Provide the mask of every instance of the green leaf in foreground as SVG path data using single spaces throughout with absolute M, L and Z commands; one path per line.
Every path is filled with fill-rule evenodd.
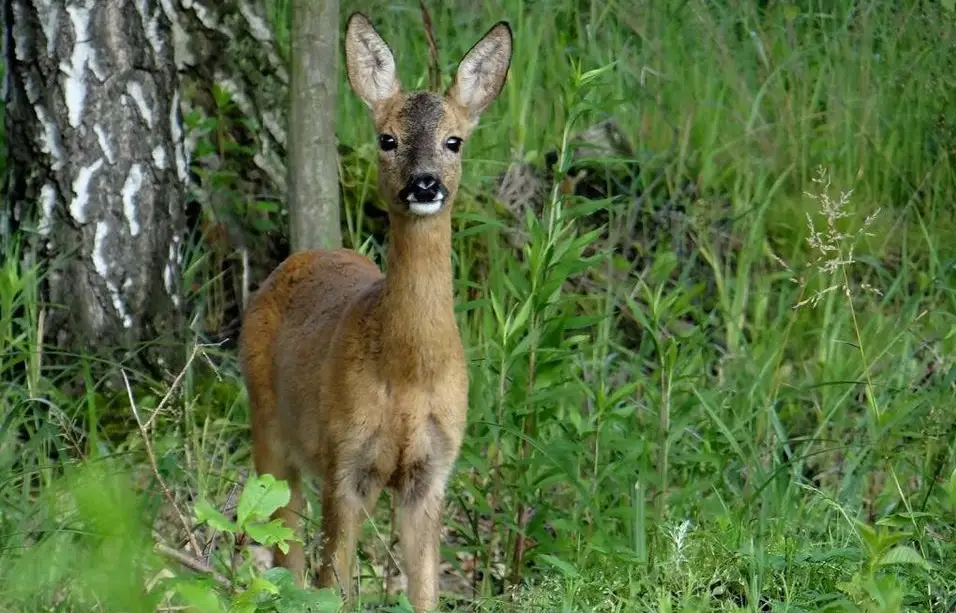
M 280 549 L 283 553 L 288 553 L 289 547 L 287 541 L 295 540 L 295 535 L 293 531 L 285 525 L 280 518 L 267 523 L 257 523 L 247 524 L 244 529 L 247 535 L 260 544 L 265 546 L 278 545 Z
M 548 563 L 560 571 L 566 576 L 571 577 L 575 577 L 579 576 L 579 573 L 575 566 L 550 554 L 539 554 L 539 559 Z
M 226 613 L 219 599 L 214 585 L 203 579 L 198 579 L 189 581 L 177 581 L 173 586 L 176 593 L 185 601 L 188 606 L 187 610 L 203 613 Z
M 224 516 L 219 510 L 214 507 L 206 500 L 200 500 L 195 506 L 195 515 L 199 523 L 206 523 L 211 527 L 217 530 L 227 532 L 233 532 L 237 531 L 237 525 Z
M 253 476 L 247 482 L 243 490 L 238 504 L 237 517 L 238 525 L 244 529 L 247 521 L 251 519 L 256 520 L 266 519 L 276 510 L 287 505 L 290 499 L 290 491 L 286 482 L 277 480 L 271 475 L 266 474 L 259 476 Z
M 932 565 L 924 559 L 922 555 L 912 547 L 904 545 L 899 545 L 886 552 L 879 560 L 878 565 L 881 566 L 895 564 L 915 565 L 928 570 L 932 568 Z
M 296 584 L 292 575 L 288 570 L 280 567 L 275 567 L 263 573 L 263 577 L 279 587 L 280 605 L 277 609 L 280 613 L 337 613 L 343 604 L 337 591 L 331 588 L 318 590 L 301 588 Z
M 265 599 L 279 595 L 279 587 L 272 582 L 262 577 L 254 577 L 246 589 L 233 600 L 230 610 L 234 613 L 252 613 L 256 611 L 260 603 Z

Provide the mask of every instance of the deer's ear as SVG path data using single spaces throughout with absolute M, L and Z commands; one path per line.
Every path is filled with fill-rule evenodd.
M 447 94 L 449 98 L 467 111 L 471 119 L 475 120 L 499 94 L 505 82 L 512 57 L 512 32 L 508 23 L 503 21 L 493 26 L 468 52 L 461 61 L 456 72 L 455 79 Z
M 389 46 L 376 31 L 367 17 L 357 11 L 349 17 L 346 28 L 345 43 L 345 56 L 348 80 L 352 89 L 370 108 L 374 108 L 397 93 L 400 89 L 394 58 Z

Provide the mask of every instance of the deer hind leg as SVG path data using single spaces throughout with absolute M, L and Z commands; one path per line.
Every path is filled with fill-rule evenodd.
M 382 484 L 376 480 L 370 480 L 358 488 L 359 492 L 351 491 L 351 485 L 331 480 L 322 485 L 322 543 L 317 583 L 320 588 L 338 586 L 343 596 L 346 611 L 353 605 L 356 590 L 352 589 L 355 569 L 356 549 L 359 531 L 367 516 L 373 513 L 376 501 L 382 490 Z
M 386 594 L 390 597 L 396 596 L 405 589 L 403 581 L 406 577 L 401 566 L 397 562 L 391 552 L 397 551 L 399 546 L 398 526 L 397 505 L 396 498 L 393 494 L 392 504 L 390 506 L 390 529 L 385 571 L 385 586 Z
M 272 347 L 268 339 L 274 339 L 281 321 L 277 312 L 269 303 L 260 301 L 251 305 L 244 322 L 240 340 L 240 363 L 249 397 L 254 466 L 259 475 L 270 474 L 278 479 L 287 481 L 291 491 L 291 503 L 273 513 L 273 519 L 281 519 L 285 525 L 295 532 L 304 506 L 302 497 L 299 471 L 290 462 L 286 452 L 287 446 L 282 436 L 278 407 L 272 376 Z M 304 581 L 305 559 L 301 543 L 292 542 L 288 554 L 283 554 L 277 547 L 273 549 L 273 562 L 291 570 L 300 584 Z
M 299 534 L 298 527 L 304 508 L 304 499 L 302 494 L 300 471 L 288 461 L 275 439 L 264 441 L 269 432 L 253 428 L 254 462 L 258 475 L 271 474 L 277 479 L 287 481 L 290 488 L 290 502 L 286 506 L 279 509 L 272 515 L 272 519 L 279 519 L 295 533 Z M 289 569 L 299 584 L 303 585 L 305 578 L 305 558 L 302 543 L 295 541 L 290 543 L 288 552 L 284 554 L 277 547 L 273 548 L 273 558 L 276 565 Z
M 402 559 L 408 582 L 408 593 L 409 601 L 417 612 L 437 610 L 439 591 L 438 581 L 440 556 L 441 518 L 444 500 L 444 485 L 432 482 L 433 487 L 422 496 L 404 496 L 399 509 L 399 537 Z

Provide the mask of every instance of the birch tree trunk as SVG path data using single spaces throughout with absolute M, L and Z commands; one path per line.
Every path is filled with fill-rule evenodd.
M 291 0 L 291 80 L 289 100 L 288 200 L 289 204 L 292 247 L 295 251 L 318 247 L 339 247 L 341 243 L 338 166 L 335 126 L 338 74 L 339 18 L 339 0 Z
M 28 257 L 47 266 L 42 294 L 47 302 L 46 323 L 58 346 L 76 349 L 128 346 L 176 331 L 180 321 L 180 266 L 184 219 L 182 211 L 187 171 L 170 21 L 157 0 L 3 0 L 6 72 L 6 121 L 8 144 L 8 232 L 21 233 Z M 154 355 L 153 361 L 181 353 L 175 350 Z
M 80 297 L 65 303 L 81 266 L 92 267 L 98 217 L 79 224 L 69 214 L 79 169 L 87 168 L 84 179 L 97 198 L 119 206 L 105 224 L 123 220 L 122 189 L 133 160 L 117 149 L 94 170 L 87 167 L 101 159 L 98 135 L 122 123 L 136 107 L 115 107 L 126 115 L 107 113 L 113 93 L 125 90 L 127 81 L 162 72 L 162 79 L 172 79 L 162 95 L 171 93 L 177 76 L 168 72 L 171 64 L 178 73 L 179 98 L 154 113 L 179 121 L 181 116 L 216 117 L 215 87 L 227 91 L 242 117 L 223 126 L 230 141 L 243 144 L 241 150 L 208 151 L 201 157 L 194 156 L 195 142 L 186 126 L 168 133 L 138 132 L 123 137 L 121 146 L 149 150 L 149 139 L 170 139 L 165 180 L 151 170 L 140 189 L 158 192 L 172 201 L 183 197 L 181 169 L 204 169 L 214 174 L 226 167 L 236 169 L 236 185 L 246 202 L 267 201 L 277 206 L 288 201 L 286 161 L 290 79 L 285 58 L 268 20 L 264 0 L 123 0 L 105 3 L 59 0 L 3 0 L 4 28 L 8 38 L 8 110 L 12 209 L 0 213 L 0 234 L 32 229 L 39 241 L 29 256 L 42 261 L 63 255 L 76 258 L 52 277 L 48 297 L 62 304 L 60 321 L 50 321 L 65 344 L 73 336 L 82 343 L 108 344 L 116 335 L 72 331 Z M 248 290 L 289 253 L 284 231 L 265 234 L 251 230 L 247 220 L 222 214 L 234 199 L 231 193 L 220 193 L 201 176 L 193 173 L 190 195 L 204 207 L 206 219 L 220 225 L 215 244 L 207 244 L 222 262 L 221 273 L 238 311 L 231 308 L 221 329 L 205 331 L 231 337 Z M 88 94 L 84 109 L 96 108 L 98 120 L 90 119 L 78 130 L 68 123 L 61 66 L 72 66 L 74 46 L 94 59 L 85 62 L 85 77 L 110 90 L 94 100 Z M 123 337 L 145 339 L 150 335 L 138 332 L 136 309 L 162 310 L 161 303 L 132 297 L 119 303 L 134 321 L 130 329 L 123 328 L 124 317 L 108 313 L 116 308 L 108 286 L 97 291 L 107 298 L 102 314 L 88 313 L 86 329 L 104 329 L 119 322 Z M 132 252 L 125 246 L 132 238 L 164 247 L 182 235 L 182 218 L 157 219 L 140 223 L 140 234 L 128 237 L 113 250 L 124 254 L 123 266 L 133 266 Z M 325 225 L 338 241 L 338 189 L 334 132 L 329 128 L 324 146 L 332 179 L 326 189 L 335 196 L 334 218 Z M 88 10 L 92 38 L 87 45 L 75 45 L 74 14 L 82 26 Z M 136 288 L 118 268 L 108 274 L 121 299 Z M 179 268 L 163 269 L 157 288 L 165 289 L 167 277 L 178 297 Z M 337 60 L 332 59 L 328 94 L 334 108 Z M 153 28 L 162 44 L 162 58 L 151 47 L 146 34 Z M 107 34 L 101 25 L 107 14 L 124 26 Z M 337 53 L 337 14 L 326 26 Z M 144 10 L 148 21 L 124 29 L 131 15 L 141 16 Z M 146 230 L 145 222 L 168 231 L 170 240 Z M 168 261 L 157 253 L 136 265 Z M 175 177 L 174 190 L 158 188 L 170 176 Z M 100 205 L 81 199 L 85 209 L 100 211 Z M 321 112 L 320 119 L 331 123 L 333 112 Z M 151 330 L 162 333 L 164 326 L 156 321 Z M 80 295 L 92 293 L 84 280 Z M 94 65 L 104 78 L 102 83 L 90 67 Z M 124 174 L 120 181 L 103 172 Z M 113 248 L 113 237 L 99 241 Z M 121 41 L 124 51 L 116 51 L 114 41 Z M 183 113 L 173 110 L 177 100 Z M 101 234 L 112 226 L 101 226 Z

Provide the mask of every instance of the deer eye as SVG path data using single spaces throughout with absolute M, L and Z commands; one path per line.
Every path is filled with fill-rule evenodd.
M 383 151 L 391 151 L 397 148 L 397 141 L 392 135 L 388 134 L 380 134 L 378 138 L 380 149 Z
M 445 142 L 445 146 L 451 151 L 455 153 L 459 152 L 462 144 L 462 140 L 457 137 L 449 137 Z

